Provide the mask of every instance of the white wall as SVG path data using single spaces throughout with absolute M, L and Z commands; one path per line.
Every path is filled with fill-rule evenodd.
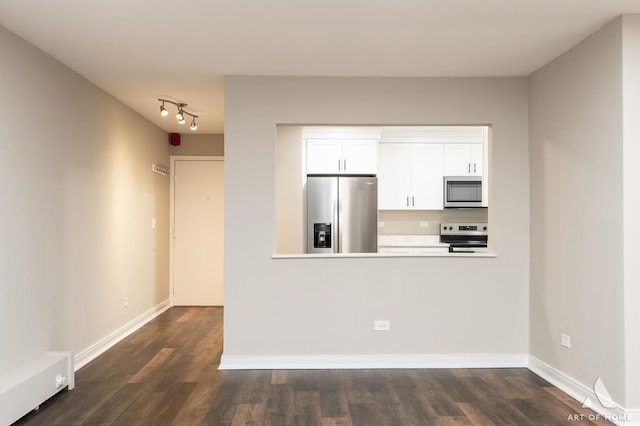
M 233 76 L 225 78 L 225 306 L 225 355 L 366 354 L 431 354 L 528 353 L 529 202 L 527 78 L 294 78 Z M 274 237 L 276 130 L 277 123 L 352 125 L 410 125 L 487 124 L 493 125 L 492 167 L 491 246 L 499 257 L 486 259 L 437 258 L 272 259 Z M 373 319 L 390 319 L 392 332 L 373 333 Z
M 616 402 L 623 403 L 624 383 L 623 215 L 622 48 L 621 19 L 617 19 L 532 75 L 529 80 L 530 93 L 531 219 L 531 354 L 590 388 L 599 376 Z M 560 333 L 571 335 L 571 349 L 560 346 Z
M 637 223 L 640 216 L 640 168 L 638 162 L 640 156 L 640 15 L 624 15 L 623 20 L 623 80 L 624 84 L 623 97 L 623 193 L 624 255 L 625 345 L 626 407 L 640 407 L 640 346 L 640 258 L 640 250 L 637 243 L 640 239 L 640 228 Z
M 4 231 L 0 251 L 1 290 L 0 305 L 0 375 L 48 350 L 83 350 L 168 298 L 168 178 L 150 172 L 153 161 L 168 164 L 168 145 L 166 133 L 52 58 L 0 27 L 0 130 L 0 179 L 0 222 Z M 151 231 L 151 217 L 157 218 L 157 231 Z M 129 297 L 129 307 L 123 308 L 123 297 Z

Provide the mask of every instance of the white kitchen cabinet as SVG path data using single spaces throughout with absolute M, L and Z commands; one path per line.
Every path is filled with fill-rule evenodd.
M 379 210 L 409 209 L 409 198 L 411 194 L 411 173 L 410 169 L 411 159 L 411 145 L 403 143 L 395 143 L 391 144 L 379 144 L 380 159 L 378 170 L 378 206 Z
M 448 253 L 448 248 L 444 247 L 401 247 L 378 247 L 378 253 L 408 254 L 423 254 L 444 253 Z
M 355 139 L 351 140 L 347 139 L 342 140 L 338 139 L 308 139 L 306 152 L 307 164 L 307 174 L 377 174 L 378 158 L 378 142 L 374 139 Z
M 443 210 L 443 144 L 405 143 L 390 143 L 379 145 L 380 159 L 378 171 L 378 200 L 379 210 Z
M 451 176 L 483 176 L 483 143 L 449 143 L 444 145 L 444 175 Z
M 306 155 L 307 159 L 307 174 L 335 174 L 339 173 L 339 169 L 342 158 L 342 145 L 340 140 L 324 139 L 315 139 L 307 141 Z
M 388 253 L 403 254 L 407 254 L 414 253 L 414 248 L 410 247 L 379 247 L 378 249 L 378 253 Z
M 443 144 L 411 144 L 411 178 L 412 200 L 411 207 L 415 209 L 428 210 L 443 210 Z
M 442 247 L 415 247 L 414 249 L 414 253 L 418 254 L 439 253 L 448 253 L 450 248 L 446 247 L 447 248 Z
M 378 235 L 378 253 L 413 254 L 448 253 L 449 245 L 441 243 L 439 235 Z

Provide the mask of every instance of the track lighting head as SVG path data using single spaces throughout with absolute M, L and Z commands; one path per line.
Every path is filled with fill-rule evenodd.
M 188 112 L 184 110 L 184 107 L 188 105 L 185 103 L 176 102 L 165 99 L 159 98 L 158 101 L 162 102 L 160 108 L 160 112 L 163 117 L 167 116 L 169 114 L 165 106 L 165 102 L 175 105 L 178 109 L 176 116 L 179 124 L 185 124 L 185 115 L 192 117 L 192 121 L 190 127 L 190 129 L 194 131 L 198 129 L 195 119 L 199 117 L 194 114 Z

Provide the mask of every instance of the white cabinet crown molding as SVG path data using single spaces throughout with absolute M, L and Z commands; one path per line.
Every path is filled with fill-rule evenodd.
M 484 139 L 484 135 L 486 126 L 410 126 L 404 127 L 402 126 L 384 127 L 382 134 L 381 143 L 482 143 Z

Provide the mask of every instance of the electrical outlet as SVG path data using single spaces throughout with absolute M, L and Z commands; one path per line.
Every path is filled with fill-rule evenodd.
M 379 221 L 378 223 L 378 227 L 381 228 L 385 226 L 385 222 L 383 221 Z
M 128 307 L 129 301 L 128 297 L 124 297 L 123 300 L 123 307 Z
M 427 221 L 420 221 L 420 227 L 426 228 L 429 227 L 429 222 Z
M 386 320 L 375 320 L 374 323 L 374 330 L 377 331 L 390 331 L 390 321 Z
M 561 345 L 565 347 L 570 348 L 571 346 L 571 340 L 570 336 L 565 334 L 561 334 Z

